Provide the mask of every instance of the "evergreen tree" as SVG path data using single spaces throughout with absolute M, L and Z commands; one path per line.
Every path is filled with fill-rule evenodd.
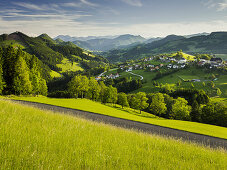
M 15 72 L 13 80 L 13 86 L 15 93 L 20 95 L 23 94 L 29 94 L 31 92 L 32 88 L 31 82 L 29 78 L 29 70 L 25 61 L 22 56 L 21 52 L 19 51 L 17 55 L 17 58 L 15 66 Z
M 3 73 L 3 77 L 5 81 L 6 85 L 5 92 L 7 94 L 15 93 L 13 86 L 13 85 L 15 70 L 16 55 L 16 51 L 14 50 L 13 46 L 9 46 L 5 51 L 3 54 L 3 71 L 4 69 Z
M 5 83 L 3 79 L 3 75 L 2 62 L 3 51 L 1 47 L 0 48 L 0 94 L 2 94 L 2 92 L 5 86 Z
M 39 83 L 40 85 L 40 90 L 39 91 L 41 95 L 47 96 L 48 88 L 46 82 L 46 80 L 45 79 L 41 79 Z
M 40 73 L 40 68 L 38 64 L 38 60 L 33 54 L 31 62 L 31 72 L 30 77 L 32 85 L 32 93 L 38 95 L 40 93 L 41 93 L 43 87 L 42 87 L 41 83 L 42 79 Z

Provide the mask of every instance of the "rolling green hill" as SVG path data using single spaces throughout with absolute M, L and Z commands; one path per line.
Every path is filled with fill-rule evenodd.
M 0 148 L 0 165 L 1 169 L 182 169 L 182 167 L 186 169 L 225 169 L 227 165 L 227 154 L 225 150 L 217 149 L 212 149 L 194 144 L 187 143 L 180 140 L 176 140 L 140 133 L 135 131 L 127 130 L 85 120 L 67 115 L 62 115 L 57 113 L 45 111 L 5 101 L 0 101 L 0 115 L 0 126 L 1 132 L 0 139 L 1 143 Z
M 114 62 L 119 61 L 123 61 L 132 59 L 136 59 L 156 54 L 169 53 L 179 51 L 180 49 L 187 53 L 191 54 L 198 53 L 205 53 L 223 55 L 223 54 L 227 55 L 227 32 L 214 32 L 208 35 L 203 35 L 187 38 L 180 36 L 176 36 L 172 35 L 158 41 L 154 41 L 154 42 L 147 44 L 141 44 L 128 49 L 117 50 L 113 50 L 108 52 L 104 54 L 110 61 Z
M 43 34 L 37 37 L 30 37 L 20 32 L 15 32 L 11 34 L 8 34 L 10 35 L 4 34 L 0 35 L 0 47 L 6 48 L 7 46 L 11 45 L 15 48 L 21 47 L 24 51 L 32 55 L 34 55 L 46 65 L 49 69 L 48 71 L 49 73 L 54 71 L 60 73 L 68 71 L 72 71 L 83 70 L 83 69 L 79 63 L 84 60 L 88 62 L 92 61 L 97 63 L 96 65 L 104 66 L 106 62 L 108 62 L 106 59 L 100 56 L 91 56 L 83 52 L 85 51 L 74 44 L 70 42 L 65 42 L 58 40 L 54 40 L 46 34 Z M 66 59 L 72 63 L 73 63 L 71 67 L 68 63 L 70 62 L 65 62 Z M 50 74 L 53 75 L 57 75 L 55 74 Z

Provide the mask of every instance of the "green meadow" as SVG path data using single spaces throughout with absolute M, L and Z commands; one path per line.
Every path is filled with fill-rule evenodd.
M 138 111 L 134 111 L 133 109 L 127 108 L 121 109 L 120 106 L 113 107 L 112 105 L 106 105 L 86 99 L 60 99 L 44 97 L 13 97 L 12 99 L 22 100 L 35 102 L 49 104 L 59 106 L 76 109 L 92 112 L 110 116 L 117 117 L 130 120 L 142 122 L 151 124 L 163 126 L 186 131 L 202 134 L 227 139 L 227 128 L 223 127 L 205 124 L 194 122 L 187 121 L 173 120 L 168 119 L 160 118 L 148 113 L 144 112 L 143 111 L 141 116 Z
M 75 71 L 83 71 L 83 68 L 80 67 L 79 63 L 74 62 L 70 62 L 69 59 L 65 58 L 63 59 L 61 64 L 57 64 L 55 65 L 63 70 L 60 72 Z
M 0 165 L 1 169 L 226 169 L 227 165 L 227 152 L 222 149 L 214 149 L 194 144 L 157 136 L 145 134 L 137 131 L 127 130 L 107 125 L 86 120 L 68 115 L 55 113 L 17 104 L 7 101 L 0 100 L 0 131 Z
M 164 85 L 169 84 L 174 87 L 179 81 L 182 81 L 180 87 L 187 88 L 191 88 L 191 82 L 183 82 L 182 79 L 186 81 L 189 80 L 195 79 L 199 79 L 202 81 L 198 82 L 193 82 L 194 88 L 198 89 L 202 89 L 206 91 L 213 90 L 208 84 L 211 80 L 211 77 L 213 73 L 217 78 L 214 82 L 216 87 L 221 88 L 219 89 L 223 92 L 222 93 L 221 97 L 227 97 L 227 75 L 224 75 L 219 73 L 215 71 L 208 73 L 201 69 L 193 67 L 189 67 L 191 68 L 186 68 L 179 71 L 163 77 L 156 80 L 155 81 Z M 144 77 L 145 84 L 144 82 L 143 87 L 133 92 L 133 93 L 141 91 L 143 92 L 150 93 L 158 91 L 160 89 L 153 85 L 153 79 L 156 75 L 158 73 L 154 72 L 151 72 L 143 70 L 133 70 L 132 72 L 136 74 L 138 74 Z M 138 79 L 140 78 L 138 76 L 134 76 L 128 73 L 124 72 L 123 72 L 119 74 L 123 77 L 130 77 Z M 203 82 L 205 83 L 205 87 L 203 86 Z

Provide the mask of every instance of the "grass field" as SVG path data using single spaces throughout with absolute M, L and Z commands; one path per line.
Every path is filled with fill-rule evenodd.
M 7 101 L 0 101 L 0 127 L 1 131 L 0 136 L 0 165 L 1 169 L 225 169 L 227 166 L 227 151 L 219 149 L 215 150 L 209 148 L 184 142 L 136 132 L 122 129 L 81 119 L 67 115 L 44 111 L 37 109 L 12 103 Z
M 138 112 L 134 112 L 132 109 L 128 108 L 123 109 L 119 108 L 113 108 L 113 107 L 89 100 L 85 99 L 59 99 L 43 97 L 14 97 L 14 99 L 44 103 L 59 106 L 65 107 L 82 110 L 92 112 L 121 118 L 131 120 L 162 126 L 167 127 L 173 128 L 201 134 L 223 138 L 227 139 L 227 128 L 211 125 L 193 122 L 186 121 L 174 120 L 165 119 L 154 116 L 154 115 L 143 112 L 143 116 L 140 116 Z
M 194 60 L 195 56 L 185 53 L 182 52 L 183 56 L 183 58 L 187 59 L 188 60 Z M 177 53 L 173 53 L 171 56 L 171 57 L 176 56 Z
M 73 71 L 80 71 L 78 70 L 83 71 L 83 68 L 80 67 L 78 63 L 74 62 L 73 63 L 68 60 L 68 59 L 64 58 L 62 61 L 62 64 L 56 64 L 57 66 L 58 67 L 62 69 L 61 73 L 62 72 Z
M 204 71 L 200 69 L 194 67 L 190 67 L 190 68 L 183 69 L 175 73 L 173 73 L 169 75 L 156 80 L 156 81 L 165 85 L 166 83 L 175 86 L 177 82 L 182 81 L 182 79 L 186 80 L 199 79 L 202 81 L 200 82 L 193 82 L 194 85 L 196 89 L 202 89 L 206 91 L 209 90 L 214 90 L 206 84 L 211 80 L 210 78 L 213 74 L 217 76 L 218 78 L 214 82 L 216 87 L 220 88 L 222 92 L 222 97 L 227 97 L 227 75 L 223 75 L 219 74 L 216 72 L 207 73 Z M 141 91 L 143 92 L 150 93 L 155 92 L 159 90 L 158 88 L 153 86 L 153 79 L 157 73 L 153 72 L 149 72 L 142 70 L 133 70 L 132 72 L 143 76 L 146 83 L 143 84 L 143 87 L 133 92 L 137 92 Z M 185 88 L 191 87 L 191 82 L 182 82 L 180 87 L 187 87 Z M 126 77 L 132 77 L 132 75 L 128 73 L 122 72 L 124 73 L 120 73 L 121 76 Z M 205 87 L 201 84 L 205 81 L 206 86 Z M 132 78 L 138 78 L 136 79 L 140 78 L 136 76 Z
M 50 74 L 52 78 L 57 78 L 61 77 L 61 73 L 60 75 L 58 72 L 51 70 Z

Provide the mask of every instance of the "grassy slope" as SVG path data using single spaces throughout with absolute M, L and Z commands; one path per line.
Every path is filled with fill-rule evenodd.
M 164 77 L 157 80 L 156 81 L 163 84 L 167 84 L 166 83 L 174 85 L 183 78 L 184 80 L 199 79 L 202 81 L 200 82 L 193 82 L 195 88 L 200 89 L 208 90 L 212 90 L 211 87 L 207 86 L 207 84 L 204 88 L 202 84 L 204 81 L 206 85 L 209 81 L 209 76 L 210 78 L 212 74 L 217 74 L 215 72 L 207 73 L 200 69 L 195 68 L 191 68 L 183 69 L 177 72 Z M 147 82 L 143 84 L 143 87 L 133 92 L 137 92 L 141 91 L 149 93 L 152 92 L 156 92 L 157 88 L 153 86 L 152 79 L 155 77 L 156 73 L 154 72 L 147 72 L 143 70 L 133 70 L 132 72 L 136 74 L 142 75 L 146 81 Z M 220 75 L 217 80 L 214 81 L 216 87 L 220 88 L 222 92 L 222 97 L 227 97 L 227 84 L 226 79 L 227 81 L 227 75 Z M 181 87 L 191 87 L 191 82 L 182 82 Z M 130 75 L 129 75 L 124 72 L 119 74 L 121 75 L 129 77 L 130 77 Z
M 73 63 L 68 60 L 69 59 L 64 58 L 62 61 L 62 64 L 56 64 L 57 66 L 58 67 L 62 69 L 62 72 L 73 71 L 79 71 L 79 70 L 83 71 L 83 68 L 80 67 L 78 63 L 74 62 Z
M 188 60 L 194 60 L 195 56 L 185 53 L 182 52 L 183 56 L 183 58 L 187 59 Z M 173 53 L 171 56 L 171 57 L 176 56 L 177 53 Z
M 227 128 L 211 125 L 193 122 L 176 120 L 171 120 L 160 118 L 158 118 L 154 116 L 149 117 L 144 117 L 136 115 L 129 110 L 128 109 L 122 110 L 119 107 L 118 109 L 108 106 L 104 105 L 100 103 L 85 99 L 58 99 L 43 97 L 15 97 L 15 99 L 30 101 L 49 104 L 60 106 L 77 109 L 88 111 L 92 112 L 121 118 L 126 119 L 142 122 L 158 125 L 177 129 L 203 134 L 213 136 L 227 139 Z
M 54 78 L 60 78 L 61 76 L 62 75 L 57 72 L 52 70 L 50 73 L 51 77 Z
M 1 145 L 0 146 L 0 165 L 1 169 L 88 169 L 225 169 L 227 166 L 227 152 L 223 150 L 214 150 L 193 144 L 184 143 L 180 141 L 173 140 L 122 129 L 102 124 L 96 123 L 73 117 L 39 110 L 34 108 L 19 105 L 4 101 L 0 101 L 0 127 L 1 131 L 0 136 Z

